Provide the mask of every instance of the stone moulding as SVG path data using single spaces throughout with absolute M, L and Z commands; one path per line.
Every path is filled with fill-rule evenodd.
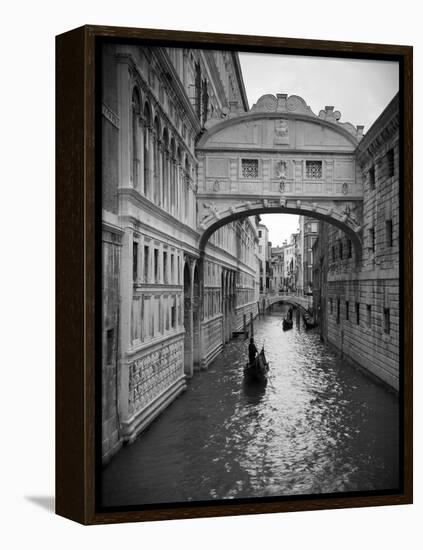
M 183 373 L 180 378 L 173 382 L 169 387 L 164 390 L 143 408 L 134 413 L 131 417 L 126 420 L 121 422 L 122 426 L 122 437 L 125 442 L 130 443 L 134 442 L 137 436 L 181 393 L 186 390 L 186 378 Z
M 363 126 L 360 125 L 356 126 L 348 122 L 340 122 L 341 116 L 341 111 L 334 111 L 334 106 L 327 106 L 319 112 L 319 116 L 315 114 L 303 98 L 297 95 L 277 94 L 277 97 L 271 94 L 267 94 L 259 98 L 248 113 L 292 113 L 306 115 L 325 121 L 342 128 L 359 140 L 363 137 Z M 279 132 L 276 139 L 282 140 L 281 143 L 285 143 L 284 139 L 286 135 Z

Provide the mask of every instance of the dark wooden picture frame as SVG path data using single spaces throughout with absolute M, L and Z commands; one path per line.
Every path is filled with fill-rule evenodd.
M 412 226 L 412 47 L 405 46 L 217 34 L 114 27 L 85 26 L 58 36 L 56 40 L 56 195 L 56 305 L 57 309 L 56 350 L 56 510 L 58 514 L 84 524 L 94 524 L 311 510 L 401 504 L 412 504 L 412 263 L 413 259 Z M 98 464 L 96 453 L 96 419 L 98 415 L 96 404 L 96 360 L 99 356 L 96 341 L 96 307 L 99 283 L 96 273 L 99 258 L 96 228 L 101 211 L 96 192 L 96 165 L 99 153 L 96 143 L 96 95 L 98 91 L 96 59 L 96 44 L 104 38 L 125 41 L 142 40 L 152 44 L 165 44 L 175 46 L 232 48 L 271 53 L 303 54 L 395 60 L 400 63 L 401 174 L 402 236 L 401 263 L 403 308 L 401 333 L 402 369 L 400 378 L 401 436 L 403 481 L 401 489 L 397 494 L 321 497 L 299 497 L 287 500 L 260 500 L 238 503 L 223 502 L 202 505 L 186 503 L 180 506 L 162 506 L 124 511 L 99 511 L 96 505 L 96 471 Z

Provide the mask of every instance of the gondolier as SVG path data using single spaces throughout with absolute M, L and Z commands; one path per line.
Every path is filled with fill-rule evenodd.
M 253 339 L 251 336 L 248 350 L 249 358 L 249 362 L 250 364 L 254 363 L 256 355 L 258 352 L 254 342 L 254 337 Z
M 251 337 L 249 347 L 249 362 L 245 365 L 244 370 L 244 376 L 249 380 L 253 382 L 266 382 L 268 374 L 269 369 L 269 365 L 266 359 L 264 352 L 264 345 L 259 353 L 254 343 L 254 339 Z

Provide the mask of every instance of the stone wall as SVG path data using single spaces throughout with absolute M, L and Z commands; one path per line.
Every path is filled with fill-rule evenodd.
M 321 308 L 321 333 L 323 338 L 336 347 L 343 356 L 370 372 L 392 388 L 398 390 L 399 378 L 400 299 L 399 292 L 399 229 L 400 225 L 399 192 L 399 171 L 398 98 L 394 98 L 363 139 L 356 151 L 357 160 L 362 171 L 364 184 L 364 194 L 362 216 L 362 237 L 363 247 L 361 257 L 343 232 L 326 224 L 320 224 L 319 240 L 315 247 L 316 256 L 315 273 L 317 280 L 314 295 L 317 308 Z
M 220 52 L 213 54 L 199 50 L 153 48 L 108 44 L 103 52 L 102 141 L 102 208 L 105 227 L 103 263 L 103 334 L 102 399 L 103 461 L 107 462 L 122 443 L 131 443 L 187 386 L 188 380 L 199 368 L 206 368 L 221 350 L 236 325 L 236 273 L 249 274 L 254 289 L 256 260 L 254 236 L 246 239 L 245 223 L 238 222 L 218 230 L 205 249 L 205 263 L 200 256 L 196 200 L 197 176 L 196 140 L 209 116 L 220 116 L 231 100 L 236 100 L 241 111 L 248 109 L 236 53 Z M 195 88 L 195 98 L 192 93 L 193 76 L 201 81 L 201 88 Z M 221 84 L 226 79 L 232 83 L 229 89 Z
M 116 231 L 104 229 L 103 234 L 102 252 L 104 265 L 102 289 L 103 329 L 102 354 L 102 453 L 106 460 L 119 449 L 121 444 L 118 414 L 118 383 L 119 379 L 118 364 L 118 357 L 119 353 L 118 342 L 119 318 L 119 284 L 121 237 L 116 227 Z

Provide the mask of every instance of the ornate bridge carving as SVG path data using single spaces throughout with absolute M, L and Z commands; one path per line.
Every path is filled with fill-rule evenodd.
M 363 127 L 340 122 L 341 114 L 329 105 L 316 116 L 301 97 L 279 94 L 262 96 L 247 114 L 240 114 L 233 104 L 227 119 L 208 121 L 208 130 L 197 143 L 197 155 L 199 160 L 197 201 L 199 230 L 202 234 L 200 246 L 204 245 L 211 233 L 221 226 L 237 218 L 264 213 L 288 213 L 304 215 L 324 220 L 337 226 L 348 233 L 361 256 L 362 210 L 363 188 L 361 171 L 357 163 L 355 152 L 362 135 Z

